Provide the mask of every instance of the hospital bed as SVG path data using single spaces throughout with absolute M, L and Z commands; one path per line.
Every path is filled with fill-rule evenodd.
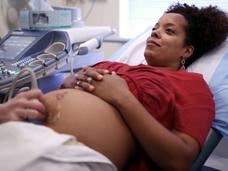
M 211 130 L 209 134 L 206 142 L 204 147 L 201 152 L 196 159 L 190 171 L 199 171 L 213 150 L 222 138 L 228 138 L 228 76 L 228 39 L 226 39 L 220 46 L 204 55 L 190 66 L 187 68 L 191 72 L 196 72 L 201 73 L 208 84 L 213 94 L 215 103 L 216 113 Z M 146 64 L 143 53 L 145 48 L 146 38 L 151 34 L 151 28 L 147 28 L 142 34 L 131 40 L 122 46 L 110 59 L 112 61 L 116 61 L 126 63 L 130 65 L 135 65 L 143 63 Z
M 204 55 L 187 68 L 188 71 L 193 72 L 201 73 L 208 84 L 213 94 L 214 98 L 216 111 L 215 118 L 213 122 L 212 128 L 208 136 L 207 140 L 203 149 L 195 161 L 190 171 L 199 171 L 209 156 L 220 141 L 222 137 L 228 138 L 228 66 L 228 37 L 220 46 Z M 144 51 L 146 43 L 146 39 L 151 33 L 151 27 L 149 27 L 141 34 L 128 42 L 121 47 L 111 58 L 112 62 L 113 61 L 123 62 L 132 65 L 142 64 L 146 64 L 144 57 Z

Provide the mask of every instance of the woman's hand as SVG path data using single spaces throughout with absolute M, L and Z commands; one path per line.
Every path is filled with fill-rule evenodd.
M 76 82 L 76 87 L 80 87 L 79 88 L 92 93 L 93 94 L 114 105 L 118 103 L 118 99 L 125 95 L 125 93 L 129 92 L 128 90 L 128 86 L 124 79 L 123 79 L 114 73 L 115 72 L 110 73 L 109 70 L 88 68 L 84 70 L 83 74 L 77 74 L 75 77 L 77 81 Z
M 91 91 L 95 88 L 89 82 L 93 80 L 100 81 L 103 79 L 103 75 L 108 74 L 109 72 L 108 70 L 104 69 L 94 69 L 90 67 L 85 67 L 87 68 L 84 68 L 80 71 L 77 73 L 69 75 L 64 81 L 60 88 L 81 88 L 87 91 Z
M 76 78 L 77 74 L 71 74 L 67 77 L 66 77 L 60 87 L 61 88 L 75 88 L 76 82 L 77 81 Z
M 104 69 L 96 69 L 89 67 L 87 67 L 77 73 L 73 75 L 68 76 L 64 81 L 64 82 L 61 87 L 62 88 L 74 88 L 81 89 L 85 91 L 89 92 L 101 98 L 107 102 L 113 104 L 111 105 L 115 105 L 118 104 L 119 100 L 117 100 L 126 94 L 123 93 L 128 93 L 128 86 L 124 79 L 123 79 L 115 74 L 114 72 L 110 73 L 108 70 Z
M 24 92 L 19 93 L 17 96 L 9 100 L 9 101 L 5 103 L 0 105 L 0 123 L 6 122 L 9 121 L 21 121 L 29 119 L 41 120 L 45 119 L 45 107 L 43 104 L 43 95 L 41 91 L 37 89 L 36 90 L 32 90 Z
M 112 74 L 104 75 L 102 81 L 94 81 L 94 79 L 91 83 L 93 87 L 94 85 L 94 90 L 91 92 L 95 95 L 101 98 L 107 102 L 115 106 L 118 106 L 121 100 L 122 99 L 126 97 L 127 97 L 128 93 L 132 94 L 131 93 L 128 88 L 128 86 L 125 80 L 119 76 L 114 73 Z

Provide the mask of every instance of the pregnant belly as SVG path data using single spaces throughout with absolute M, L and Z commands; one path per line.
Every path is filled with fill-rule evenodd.
M 116 109 L 101 99 L 93 95 L 83 91 L 72 89 L 62 89 L 55 91 L 51 92 L 45 95 L 45 104 L 47 108 L 48 116 L 47 123 L 46 125 L 51 128 L 60 133 L 65 133 L 73 135 L 81 142 L 101 153 L 111 160 L 119 169 L 121 169 L 133 153 L 135 148 L 135 144 L 131 135 L 127 127 Z

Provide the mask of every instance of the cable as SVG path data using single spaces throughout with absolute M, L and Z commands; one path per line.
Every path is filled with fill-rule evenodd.
M 92 2 L 90 8 L 86 14 L 83 18 L 83 20 L 85 20 L 86 21 L 90 15 L 95 5 L 96 1 L 97 0 L 92 0 Z
M 71 56 L 70 63 L 70 69 L 72 75 L 74 73 L 73 69 L 74 65 L 74 56 L 80 55 L 84 55 L 88 54 L 89 51 L 95 49 L 100 48 L 102 41 L 103 40 L 99 37 L 100 38 L 94 38 L 90 39 L 87 41 L 83 43 L 78 46 L 77 46 L 75 50 Z
M 23 74 L 27 72 L 29 72 L 29 73 L 31 77 L 31 89 L 33 89 L 38 88 L 38 84 L 36 78 L 36 76 L 34 72 L 31 68 L 25 67 L 27 68 L 24 68 L 18 73 L 16 77 L 13 81 L 11 86 L 9 90 L 9 94 L 8 99 L 9 100 L 12 98 L 16 84 L 18 80 L 21 76 Z
M 73 69 L 74 63 L 74 56 L 80 55 L 84 55 L 88 54 L 91 50 L 100 48 L 102 44 L 104 39 L 109 36 L 116 33 L 116 30 L 115 29 L 111 29 L 111 31 L 107 33 L 105 33 L 101 35 L 94 38 L 92 38 L 76 47 L 72 55 L 71 54 L 70 63 L 70 71 L 72 75 L 74 73 Z

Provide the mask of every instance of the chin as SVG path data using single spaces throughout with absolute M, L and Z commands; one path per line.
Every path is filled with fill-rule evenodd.
M 152 59 L 155 55 L 154 53 L 149 50 L 145 50 L 144 52 L 144 56 L 147 61 Z
M 144 56 L 147 60 L 151 55 L 152 57 L 151 51 L 146 49 L 144 52 Z
M 151 56 L 156 56 L 156 52 L 150 49 L 148 49 L 146 48 L 144 52 L 144 56 L 153 57 Z

